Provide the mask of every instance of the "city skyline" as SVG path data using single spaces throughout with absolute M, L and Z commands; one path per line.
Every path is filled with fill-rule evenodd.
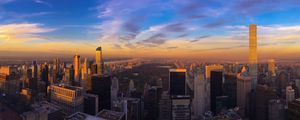
M 300 46 L 299 37 L 300 27 L 299 18 L 299 2 L 295 0 L 281 1 L 274 2 L 259 0 L 223 2 L 217 1 L 189 1 L 169 0 L 164 2 L 155 0 L 135 1 L 128 3 L 120 0 L 104 1 L 70 1 L 14 0 L 2 0 L 0 3 L 0 46 L 0 57 L 43 57 L 48 56 L 65 57 L 67 54 L 71 59 L 76 52 L 82 56 L 90 57 L 94 56 L 94 49 L 100 45 L 104 49 L 103 54 L 107 57 L 165 57 L 188 58 L 202 58 L 208 60 L 216 59 L 221 60 L 247 60 L 248 52 L 248 24 L 257 24 L 258 60 L 277 59 L 290 59 L 299 60 Z

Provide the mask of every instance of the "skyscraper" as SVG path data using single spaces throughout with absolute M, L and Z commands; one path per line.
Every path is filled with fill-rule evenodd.
M 169 70 L 169 74 L 170 90 L 170 95 L 172 96 L 181 95 L 185 95 L 186 93 L 186 69 L 171 69 Z
M 81 67 L 82 67 L 81 70 L 81 79 L 83 83 L 86 83 L 86 81 L 88 73 L 88 59 L 86 58 L 85 57 L 84 62 Z
M 35 91 L 36 93 L 37 91 L 37 78 L 38 80 L 37 75 L 37 71 L 38 73 L 37 69 L 37 65 L 36 61 L 33 61 L 32 64 L 32 76 L 30 80 L 31 81 L 29 85 L 31 89 Z
M 74 70 L 75 80 L 78 81 L 79 79 L 79 73 L 80 71 L 79 70 L 80 66 L 79 68 L 80 64 L 80 56 L 76 53 L 74 56 L 73 60 Z
M 222 71 L 218 71 L 214 70 L 216 71 L 211 71 L 210 84 L 211 84 L 210 91 L 211 94 L 210 95 L 211 101 L 210 99 L 211 103 L 211 110 L 213 113 L 217 113 L 217 98 L 218 96 L 222 96 L 222 91 L 223 87 L 222 89 L 223 82 L 222 84 L 223 78 L 223 73 Z
M 270 59 L 269 61 L 268 59 L 268 72 L 270 72 L 271 76 L 276 76 L 275 69 L 275 60 L 274 59 Z
M 251 87 L 254 91 L 255 90 L 257 83 L 257 28 L 255 24 L 250 24 L 249 27 L 249 70 L 251 78 Z
M 97 73 L 98 75 L 102 75 L 103 74 L 104 64 L 102 57 L 102 50 L 101 46 L 97 48 L 96 51 L 95 61 L 97 65 Z

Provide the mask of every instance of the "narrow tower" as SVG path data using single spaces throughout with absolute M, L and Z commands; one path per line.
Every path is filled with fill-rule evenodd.
M 103 69 L 104 65 L 102 57 L 102 50 L 101 46 L 99 47 L 97 47 L 96 52 L 95 60 L 97 67 L 97 73 L 98 75 L 102 75 L 103 73 Z
M 251 85 L 253 90 L 255 90 L 257 83 L 257 26 L 254 24 L 250 24 L 249 27 L 249 70 L 251 78 Z
M 74 56 L 73 61 L 74 69 L 75 81 L 79 81 L 79 74 L 80 70 L 79 72 L 80 64 L 80 56 L 76 53 Z

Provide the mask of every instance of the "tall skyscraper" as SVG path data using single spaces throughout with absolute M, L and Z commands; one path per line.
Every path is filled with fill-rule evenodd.
M 249 95 L 250 91 L 251 93 L 251 78 L 249 76 L 248 71 L 246 66 L 243 66 L 241 71 L 237 76 L 237 106 L 240 108 L 239 113 L 243 118 L 246 114 L 248 110 L 249 111 L 248 109 L 249 105 L 248 107 L 249 101 L 248 103 Z
M 81 67 L 81 78 L 82 82 L 81 80 L 82 84 L 81 82 L 82 86 L 86 86 L 85 85 L 87 81 L 85 80 L 87 80 L 88 72 L 88 59 L 86 58 L 85 57 L 84 62 Z
M 49 85 L 49 78 L 48 73 L 49 75 L 49 69 L 47 63 L 45 63 L 42 69 L 41 78 L 41 82 L 42 80 L 45 84 L 45 88 L 43 88 L 43 90 L 47 97 L 47 88 Z
M 269 61 L 268 59 L 268 71 L 271 75 L 272 76 L 276 76 L 276 73 L 275 68 L 276 70 L 275 65 L 275 60 L 274 59 L 270 59 Z
M 249 27 L 249 70 L 251 78 L 251 87 L 254 91 L 255 90 L 257 83 L 257 28 L 255 24 L 250 24 Z
M 169 71 L 169 75 L 170 89 L 169 87 L 170 91 L 170 94 L 171 96 L 184 95 L 186 94 L 186 69 L 170 69 Z
M 223 73 L 222 71 L 211 71 L 210 84 L 211 85 L 210 89 L 211 107 L 211 111 L 216 114 L 217 112 L 217 98 L 218 96 L 222 96 L 222 90 Z
M 211 90 L 206 89 L 206 85 L 209 85 L 205 83 L 207 83 L 207 82 L 204 77 L 204 74 L 200 72 L 198 72 L 195 74 L 194 81 L 194 92 L 193 107 L 193 111 L 195 116 L 198 117 L 200 116 L 207 110 L 209 110 L 208 108 L 206 109 L 207 105 L 208 101 L 211 101 L 209 100 L 211 99 L 206 97 L 207 93 L 208 92 Z
M 75 80 L 78 81 L 79 81 L 79 75 L 80 69 L 79 71 L 80 67 L 80 56 L 76 53 L 74 56 L 73 60 L 74 70 Z
M 33 61 L 32 64 L 32 76 L 30 80 L 31 81 L 29 85 L 31 89 L 35 91 L 36 93 L 37 91 L 37 78 L 38 80 L 37 76 L 38 72 L 37 74 L 38 70 L 37 69 L 37 65 L 36 61 Z
M 102 57 L 102 50 L 101 46 L 97 48 L 96 51 L 95 61 L 97 65 L 97 73 L 98 75 L 102 75 L 103 73 L 104 68 L 102 67 L 104 67 L 104 63 Z

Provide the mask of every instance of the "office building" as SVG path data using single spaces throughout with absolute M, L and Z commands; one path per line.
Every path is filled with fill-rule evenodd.
M 253 104 L 255 103 L 255 109 L 254 107 L 254 112 L 250 112 L 252 113 L 255 113 L 255 119 L 258 120 L 264 120 L 268 119 L 268 105 L 267 103 L 271 100 L 276 98 L 276 94 L 275 90 L 271 88 L 266 85 L 262 85 L 261 84 L 257 85 L 256 89 L 256 93 L 255 100 L 249 102 L 254 102 Z M 250 106 L 254 106 L 254 105 L 252 105 Z
M 96 51 L 95 62 L 97 66 L 97 73 L 98 75 L 102 75 L 104 71 L 104 62 L 102 58 L 102 47 L 100 46 L 101 47 L 97 47 Z
M 36 103 L 31 105 L 32 110 L 30 111 L 25 112 L 21 114 L 21 116 L 23 119 L 24 120 L 64 120 L 65 115 L 64 114 L 61 107 L 57 106 L 54 104 L 50 103 L 46 101 L 41 101 L 43 102 Z
M 295 90 L 291 87 L 293 86 L 287 86 L 286 89 L 286 103 L 287 101 L 286 105 L 287 104 L 295 99 Z
M 210 95 L 211 107 L 211 111 L 216 114 L 217 112 L 217 98 L 218 96 L 222 96 L 223 94 L 222 95 L 223 83 L 223 71 L 219 71 L 216 70 L 212 71 L 211 70 L 210 83 Z
M 174 120 L 191 120 L 191 97 L 189 96 L 173 96 L 171 99 L 171 119 Z
M 270 101 L 269 99 L 268 106 L 268 120 L 284 120 L 286 119 L 286 115 L 285 102 L 279 99 L 271 99 Z
M 270 76 L 274 76 L 272 77 L 276 76 L 276 71 L 275 60 L 274 59 L 270 59 L 269 61 L 268 59 L 268 72 L 272 75 Z
M 255 24 L 251 24 L 250 26 L 249 24 L 249 71 L 251 78 L 251 89 L 254 90 L 255 90 L 257 83 L 257 73 L 258 75 L 257 70 L 257 26 Z
M 224 76 L 223 92 L 223 95 L 228 96 L 228 106 L 229 108 L 233 108 L 237 106 L 237 74 L 235 73 L 225 73 Z
M 184 95 L 186 94 L 186 69 L 170 69 L 169 72 L 169 79 L 170 85 L 169 83 L 170 87 L 169 87 L 170 89 L 170 94 L 171 96 Z
M 82 87 L 69 86 L 63 85 L 52 85 L 48 87 L 50 102 L 59 106 L 63 108 L 65 114 L 68 115 L 72 114 L 76 112 L 83 112 L 84 96 L 84 91 Z
M 300 97 L 300 79 L 296 79 L 295 81 L 295 85 L 297 88 L 298 92 L 298 96 L 295 97 L 298 98 Z
M 49 71 L 48 65 L 45 63 L 43 66 L 41 76 L 41 81 L 44 82 L 44 88 L 41 90 L 45 90 L 43 92 L 47 97 L 47 89 L 49 85 L 49 75 L 48 77 L 49 73 L 48 71 Z
M 170 120 L 171 118 L 171 102 L 170 95 L 169 95 L 168 91 L 164 91 L 161 96 L 161 99 L 159 101 L 159 120 Z
M 210 109 L 209 106 L 211 106 L 206 104 L 210 103 L 210 98 L 207 97 L 207 92 L 210 92 L 209 88 L 208 90 L 207 87 L 208 83 L 203 74 L 199 72 L 198 71 L 195 75 L 194 80 L 194 94 L 193 105 L 193 109 L 192 109 L 195 116 L 197 117 L 201 116 L 204 112 L 209 110 Z
M 99 99 L 97 95 L 93 94 L 85 94 L 84 97 L 84 105 L 83 112 L 88 114 L 91 115 L 95 115 L 99 112 L 98 107 L 99 103 Z
M 251 91 L 251 76 L 250 78 L 247 69 L 247 67 L 243 66 L 241 71 L 237 76 L 237 106 L 238 106 L 240 110 L 238 111 L 240 115 L 240 116 L 245 117 L 249 110 L 248 108 L 249 106 L 249 94 Z
M 108 75 L 101 75 L 103 76 L 97 75 L 93 75 L 91 78 L 91 90 L 89 90 L 86 92 L 93 94 L 98 95 L 99 101 L 98 110 L 101 111 L 103 109 L 111 109 L 111 77 Z
M 73 58 L 73 62 L 74 72 L 75 81 L 78 82 L 79 82 L 80 76 L 79 78 L 80 74 L 80 56 L 76 53 Z
M 224 66 L 222 65 L 207 65 L 209 66 L 205 66 L 205 78 L 209 80 L 211 76 L 211 71 L 218 70 L 223 70 L 224 68 Z
M 118 98 L 119 85 L 118 80 L 119 82 L 118 78 L 114 77 L 112 79 L 111 96 L 111 100 L 112 102 L 117 100 Z
M 82 79 L 81 84 L 82 86 L 86 86 L 85 85 L 88 75 L 88 59 L 86 58 L 85 57 L 84 62 L 81 67 L 81 81 Z
M 299 120 L 300 116 L 300 98 L 299 98 L 295 100 L 293 100 L 293 101 L 288 103 L 288 120 Z

